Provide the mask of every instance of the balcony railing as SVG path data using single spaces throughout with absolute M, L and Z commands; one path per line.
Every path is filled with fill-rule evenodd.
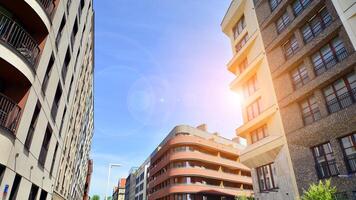
M 356 88 L 355 88 L 350 91 L 348 91 L 343 94 L 342 94 L 327 102 L 328 109 L 330 113 L 333 113 L 338 111 L 351 105 L 356 102 Z
M 24 57 L 32 66 L 34 65 L 39 54 L 40 50 L 37 43 L 25 29 L 13 20 L 10 18 L 1 13 L 0 14 L 0 39 L 3 43 L 4 42 L 12 47 Z
M 14 134 L 15 134 L 16 128 L 19 120 L 21 108 L 12 100 L 3 94 L 0 93 L 0 126 L 5 129 L 8 130 Z
M 329 177 L 338 175 L 339 173 L 339 171 L 335 161 L 327 161 L 329 162 L 325 162 L 317 164 L 316 167 L 317 172 L 319 179 L 329 178 Z
M 49 16 L 51 16 L 54 9 L 55 5 L 53 0 L 37 0 L 43 7 L 46 12 Z
M 336 51 L 330 57 L 326 58 L 326 59 L 321 56 L 320 57 L 318 60 L 314 61 L 314 63 L 319 63 L 319 64 L 314 66 L 315 71 L 317 75 L 319 75 L 326 71 L 338 63 L 345 59 L 348 55 L 347 51 L 346 51 L 345 47 L 342 47 Z M 340 44 L 336 47 L 335 46 L 336 50 Z

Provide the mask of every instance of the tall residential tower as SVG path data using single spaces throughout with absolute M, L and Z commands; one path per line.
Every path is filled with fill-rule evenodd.
M 93 125 L 93 12 L 92 1 L 48 0 L 2 0 L 0 4 L 0 150 L 0 184 L 2 199 L 41 199 L 83 199 L 86 188 L 88 169 L 89 154 Z M 67 181 L 65 189 L 61 190 L 62 182 L 60 178 L 63 173 L 68 174 L 71 182 Z M 71 145 L 67 145 L 73 136 L 76 138 Z M 70 164 L 63 164 L 65 160 Z

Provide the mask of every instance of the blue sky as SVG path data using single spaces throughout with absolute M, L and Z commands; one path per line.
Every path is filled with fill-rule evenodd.
M 229 40 L 221 31 L 220 23 L 229 5 L 229 0 L 105 0 L 95 2 L 94 6 L 96 19 L 95 32 L 96 36 L 95 51 L 95 129 L 91 156 L 94 160 L 94 171 L 91 188 L 91 194 L 98 194 L 103 196 L 106 185 L 108 163 L 119 163 L 124 166 L 113 170 L 111 186 L 121 177 L 126 177 L 129 169 L 133 166 L 139 166 L 175 125 L 184 124 L 195 126 L 206 122 L 211 132 L 218 132 L 225 137 L 232 138 L 235 134 L 234 130 L 241 124 L 241 116 L 238 102 L 229 88 L 229 84 L 235 76 L 226 70 L 226 64 L 232 56 Z

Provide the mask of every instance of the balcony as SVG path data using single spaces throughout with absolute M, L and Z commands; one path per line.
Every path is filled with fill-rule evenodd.
M 30 34 L 19 24 L 12 19 L 0 12 L 0 41 L 4 43 L 9 46 L 19 54 L 31 65 L 33 71 L 34 69 L 35 71 L 35 64 L 40 51 L 38 43 L 34 40 Z
M 48 16 L 52 16 L 52 13 L 55 7 L 54 1 L 52 0 L 37 0 L 38 2 L 43 8 L 48 15 Z
M 15 134 L 18 123 L 20 116 L 21 109 L 17 104 L 17 103 L 13 101 L 13 100 L 1 93 L 0 94 L 0 127 L 1 127 L 9 131 L 14 134 Z

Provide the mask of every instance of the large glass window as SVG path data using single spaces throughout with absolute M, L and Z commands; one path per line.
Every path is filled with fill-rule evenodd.
M 356 102 L 356 75 L 354 71 L 346 76 L 340 79 L 339 79 L 329 86 L 325 88 L 324 89 L 323 91 L 326 101 L 329 112 L 332 113 L 336 112 L 351 105 Z
M 321 145 L 313 147 L 312 149 L 315 160 L 318 177 L 321 179 L 326 178 L 337 175 L 339 174 L 339 170 L 338 170 L 334 156 L 334 154 L 330 143 L 326 143 Z
M 321 117 L 317 102 L 314 96 L 311 96 L 301 102 L 300 105 L 302 111 L 303 119 L 304 123 L 307 125 L 312 123 L 315 121 L 319 120 Z
M 297 51 L 299 48 L 299 46 L 296 39 L 294 35 L 283 45 L 284 52 L 286 59 L 288 59 L 292 57 Z
M 236 24 L 234 28 L 233 27 L 234 37 L 236 39 L 238 37 L 246 26 L 246 24 L 244 16 L 242 16 Z
M 261 192 L 273 190 L 278 188 L 276 182 L 276 171 L 274 163 L 272 163 L 259 167 L 256 168 L 258 179 L 260 190 Z
M 326 7 L 324 7 L 315 15 L 310 18 L 307 22 L 301 29 L 301 31 L 303 35 L 304 42 L 307 43 L 309 42 L 320 33 L 327 27 L 331 24 L 332 20 L 332 17 L 328 11 Z
M 301 14 L 303 10 L 305 10 L 307 6 L 311 3 L 312 0 L 295 0 L 292 4 L 294 14 L 296 15 L 294 16 L 297 16 Z
M 267 125 L 263 125 L 263 126 L 256 129 L 250 132 L 251 140 L 252 143 L 254 143 L 268 136 Z
M 312 60 L 316 74 L 319 75 L 331 68 L 336 64 L 344 59 L 348 56 L 348 54 L 344 46 L 344 44 L 342 40 L 338 37 L 336 37 L 326 45 L 324 46 L 317 52 L 312 55 Z
M 255 118 L 260 114 L 262 106 L 261 108 L 261 100 L 259 97 L 259 99 L 250 104 L 247 108 L 247 113 L 248 121 L 249 121 Z
M 341 138 L 341 143 L 343 150 L 345 158 L 346 165 L 349 173 L 355 173 L 356 171 L 356 133 L 355 133 L 348 136 Z
M 278 19 L 276 23 L 277 31 L 279 33 L 281 33 L 290 23 L 291 22 L 288 14 L 286 10 L 285 13 Z
M 298 67 L 291 71 L 291 75 L 293 83 L 294 88 L 297 89 L 301 87 L 307 83 L 310 79 L 309 78 L 308 73 L 305 66 L 302 64 L 298 66 Z

